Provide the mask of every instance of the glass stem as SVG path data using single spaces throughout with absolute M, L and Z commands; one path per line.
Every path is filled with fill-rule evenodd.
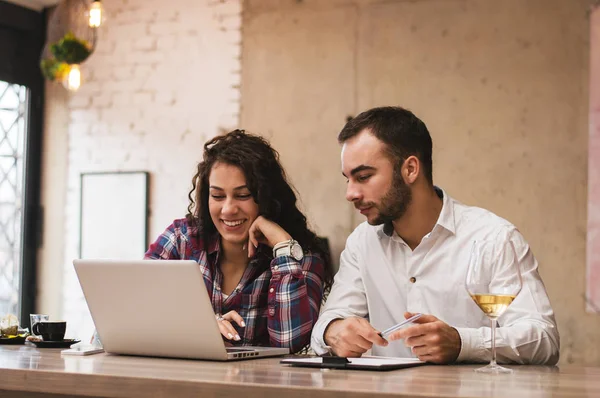
M 490 364 L 490 366 L 494 367 L 497 366 L 496 359 L 496 321 L 495 319 L 491 319 L 491 336 L 492 354 L 492 358 Z

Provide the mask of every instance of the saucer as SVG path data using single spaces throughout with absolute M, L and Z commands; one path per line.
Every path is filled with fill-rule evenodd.
M 2 337 L 0 339 L 0 344 L 11 345 L 23 345 L 26 339 L 26 335 L 22 335 L 24 336 L 19 336 L 10 338 Z
M 72 345 L 80 342 L 80 340 L 74 339 L 65 339 L 61 341 L 30 341 L 30 343 L 32 343 L 36 345 L 36 347 L 41 348 L 68 348 Z

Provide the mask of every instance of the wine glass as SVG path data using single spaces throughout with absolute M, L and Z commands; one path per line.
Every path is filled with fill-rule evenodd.
M 467 290 L 473 300 L 491 321 L 491 336 L 492 356 L 490 364 L 474 370 L 478 372 L 498 374 L 503 373 L 512 373 L 511 369 L 496 365 L 496 326 L 497 320 L 513 301 L 522 288 L 522 281 L 519 264 L 513 244 L 510 240 L 501 241 L 481 240 L 474 241 L 471 250 L 465 284 Z

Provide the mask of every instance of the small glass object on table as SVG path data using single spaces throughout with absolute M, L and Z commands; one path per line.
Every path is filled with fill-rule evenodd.
M 514 246 L 510 240 L 502 241 L 481 240 L 474 241 L 471 250 L 465 284 L 466 289 L 474 301 L 490 320 L 491 324 L 491 340 L 492 356 L 490 364 L 484 367 L 476 369 L 475 372 L 496 374 L 511 373 L 511 369 L 496 365 L 496 328 L 497 320 L 513 301 L 521 290 L 522 286 L 522 279 L 518 260 Z

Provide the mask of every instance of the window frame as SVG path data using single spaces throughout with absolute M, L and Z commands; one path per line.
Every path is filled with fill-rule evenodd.
M 26 86 L 29 90 L 29 102 L 27 110 L 27 133 L 25 148 L 23 191 L 22 260 L 20 284 L 20 320 L 22 325 L 28 324 L 30 313 L 35 313 L 37 294 L 37 251 L 41 245 L 43 213 L 40 202 L 42 145 L 43 131 L 44 80 L 39 68 L 39 60 L 44 45 L 46 33 L 46 11 L 38 12 L 0 0 L 0 61 L 0 80 Z

